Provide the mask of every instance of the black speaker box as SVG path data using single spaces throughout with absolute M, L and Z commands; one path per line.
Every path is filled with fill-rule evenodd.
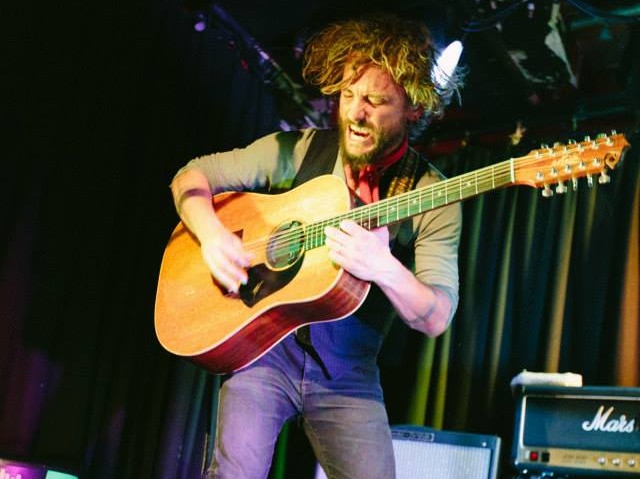
M 573 476 L 583 476 L 612 477 L 616 476 L 640 477 L 640 388 L 631 388 L 600 386 L 574 387 L 548 386 L 525 386 L 516 390 L 516 415 L 511 459 L 515 468 L 520 471 L 566 474 Z
M 393 444 L 396 462 L 396 479 L 496 479 L 498 475 L 501 440 L 498 436 L 476 434 L 432 429 L 425 427 L 399 425 L 392 427 Z M 318 466 L 315 479 L 326 479 L 324 472 Z

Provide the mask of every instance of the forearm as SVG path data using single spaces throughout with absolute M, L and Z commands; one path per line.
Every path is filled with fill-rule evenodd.
M 201 241 L 211 235 L 221 225 L 215 214 L 211 200 L 212 196 L 211 190 L 207 180 L 204 175 L 197 170 L 193 169 L 184 171 L 175 177 L 171 185 L 171 189 L 176 210 L 180 218 L 190 231 Z
M 381 228 L 371 231 L 367 231 L 354 222 L 349 220 L 341 222 L 340 228 L 329 227 L 325 228 L 326 243 L 329 248 L 329 258 L 360 279 L 373 282 L 383 291 L 404 322 L 412 328 L 431 336 L 436 336 L 445 331 L 449 323 L 453 306 L 450 298 L 444 291 L 421 282 L 409 269 L 392 254 L 389 248 L 389 234 L 387 228 Z
M 183 171 L 174 178 L 171 187 L 177 211 L 180 217 L 187 227 L 196 237 L 200 243 L 203 258 L 211 273 L 218 282 L 230 292 L 237 292 L 242 284 L 247 284 L 247 274 L 246 269 L 250 264 L 251 256 L 245 249 L 239 237 L 228 230 L 216 215 L 211 199 L 211 189 L 204 175 L 198 169 L 188 169 Z
M 434 286 L 425 284 L 415 277 L 413 273 L 392 256 L 389 260 L 389 266 L 379 274 L 375 281 L 387 297 L 403 321 L 410 327 L 432 337 L 438 336 L 446 330 L 449 324 L 452 305 L 449 296 L 442 290 Z

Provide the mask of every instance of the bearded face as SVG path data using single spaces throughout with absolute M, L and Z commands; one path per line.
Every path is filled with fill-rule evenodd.
M 348 86 L 341 91 L 340 98 L 338 123 L 340 135 L 340 146 L 343 158 L 355 171 L 368 164 L 374 163 L 399 147 L 407 134 L 409 121 L 415 120 L 419 114 L 412 108 L 402 87 L 396 83 L 386 71 L 376 66 L 364 66 L 354 75 L 349 67 L 345 68 L 345 75 L 351 74 L 353 77 Z
M 391 130 L 377 127 L 370 123 L 365 121 L 354 123 L 348 120 L 339 118 L 340 144 L 340 148 L 343 158 L 351 167 L 355 171 L 359 170 L 364 166 L 375 163 L 379 158 L 383 158 L 386 154 L 396 149 L 402 142 L 406 134 L 406 128 L 398 128 Z M 371 146 L 364 147 L 365 144 Z

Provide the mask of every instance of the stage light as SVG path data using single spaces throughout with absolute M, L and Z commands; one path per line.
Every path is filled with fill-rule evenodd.
M 200 12 L 199 12 L 195 14 L 194 26 L 194 30 L 198 32 L 201 32 L 205 30 L 207 25 L 206 21 L 206 17 L 204 13 Z
M 456 40 L 449 44 L 441 53 L 437 60 L 432 73 L 434 81 L 440 88 L 446 88 L 458 64 L 463 48 L 461 41 Z

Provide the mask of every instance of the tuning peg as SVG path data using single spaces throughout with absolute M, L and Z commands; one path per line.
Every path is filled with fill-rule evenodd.
M 559 194 L 563 194 L 567 192 L 567 188 L 564 182 L 565 181 L 559 181 L 555 189 L 555 192 Z
M 602 170 L 602 171 L 598 179 L 598 183 L 601 184 L 606 184 L 610 183 L 611 179 L 606 170 Z
M 573 176 L 571 180 L 572 182 L 572 187 L 573 191 L 577 191 L 578 189 L 578 179 L 574 177 Z
M 546 198 L 552 197 L 554 193 L 553 192 L 549 186 L 548 184 L 545 184 L 543 189 L 542 192 L 542 196 Z

